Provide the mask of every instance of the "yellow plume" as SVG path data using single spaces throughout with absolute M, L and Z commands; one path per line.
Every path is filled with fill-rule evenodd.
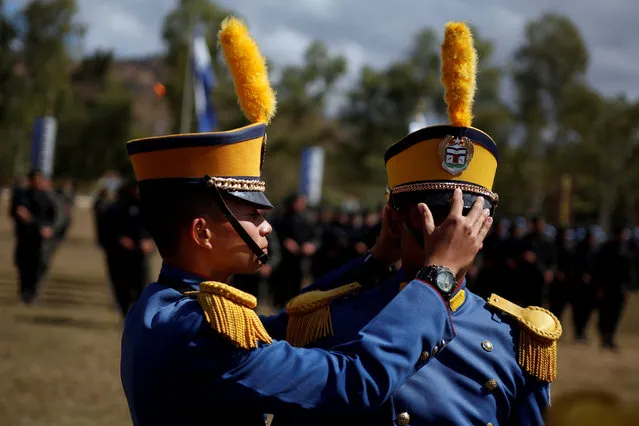
M 470 127 L 472 122 L 472 106 L 476 85 L 477 52 L 474 48 L 472 35 L 465 23 L 451 22 L 446 25 L 444 41 L 441 48 L 442 68 L 442 76 L 441 80 L 445 88 L 445 100 L 448 107 L 448 114 L 451 126 Z
M 260 52 L 256 42 L 252 39 L 246 26 L 241 20 L 235 17 L 227 17 L 222 23 L 218 36 L 219 42 L 222 48 L 234 82 L 236 94 L 240 105 L 247 119 L 254 123 L 269 123 L 274 114 L 276 107 L 276 100 L 275 93 L 269 82 L 266 61 Z

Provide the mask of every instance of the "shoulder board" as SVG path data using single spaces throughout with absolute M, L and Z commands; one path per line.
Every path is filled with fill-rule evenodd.
M 286 339 L 292 346 L 303 347 L 321 338 L 334 335 L 330 310 L 330 304 L 334 299 L 357 292 L 362 286 L 358 283 L 352 283 L 350 284 L 325 291 L 318 290 L 306 292 L 299 295 L 292 299 L 286 306 L 286 311 L 289 317 L 288 321 Z
M 515 318 L 521 327 L 519 339 L 518 362 L 523 369 L 533 376 L 545 382 L 551 382 L 557 379 L 557 341 L 562 333 L 562 326 L 558 319 L 550 312 L 543 308 L 535 306 L 523 308 L 493 293 L 488 300 L 488 305 L 501 311 Z
M 270 344 L 272 340 L 254 310 L 257 305 L 256 298 L 233 287 L 219 282 L 201 282 L 199 291 L 187 292 L 186 295 L 195 295 L 204 312 L 205 318 L 214 330 L 229 339 L 235 346 L 245 349 L 252 349 L 257 348 L 260 342 Z

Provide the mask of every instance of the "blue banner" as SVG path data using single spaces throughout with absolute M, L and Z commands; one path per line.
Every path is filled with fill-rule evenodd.
M 55 153 L 55 147 L 57 132 L 57 120 L 53 117 L 40 117 L 35 120 L 33 131 L 33 137 L 31 149 L 31 169 L 40 169 L 45 176 L 50 177 L 53 173 Z
M 318 205 L 321 201 L 322 197 L 322 190 L 324 167 L 324 161 L 325 153 L 323 148 L 319 147 L 306 147 L 302 153 L 301 163 L 300 184 L 299 192 L 307 197 L 309 205 L 314 206 Z
M 193 39 L 193 54 L 192 58 L 193 66 L 194 98 L 198 124 L 198 132 L 209 132 L 214 131 L 217 125 L 216 113 L 212 102 L 211 95 L 216 83 L 211 60 L 210 52 L 208 48 L 202 27 L 198 26 L 194 32 Z

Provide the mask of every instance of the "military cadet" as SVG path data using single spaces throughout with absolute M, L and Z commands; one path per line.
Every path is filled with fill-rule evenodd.
M 19 272 L 20 294 L 22 301 L 27 304 L 31 304 L 37 296 L 40 282 L 44 278 L 55 243 L 54 236 L 63 223 L 63 216 L 55 196 L 48 188 L 47 180 L 40 170 L 32 170 L 29 175 L 29 186 L 20 199 L 15 202 L 14 216 L 16 221 L 16 234 L 17 242 L 15 256 L 15 261 Z
M 117 304 L 123 317 L 127 314 L 128 310 L 139 297 L 149 280 L 149 267 L 150 256 L 154 249 L 153 243 L 142 222 L 137 186 L 135 182 L 127 182 L 119 188 L 117 198 L 105 211 L 103 220 L 105 221 L 104 240 L 108 274 L 115 298 Z
M 306 295 L 295 298 L 286 306 L 289 316 L 287 339 L 296 346 L 330 348 L 355 340 L 360 329 L 386 326 L 380 319 L 370 321 L 392 299 L 405 291 L 406 282 L 415 272 L 433 282 L 457 280 L 443 296 L 450 308 L 457 335 L 453 342 L 443 341 L 420 356 L 424 364 L 393 393 L 378 412 L 371 414 L 318 416 L 314 413 L 288 413 L 274 418 L 274 425 L 467 425 L 537 425 L 543 423 L 543 411 L 549 404 L 549 383 L 556 379 L 556 342 L 562 331 L 559 321 L 549 312 L 539 307 L 522 308 L 495 294 L 484 300 L 468 290 L 464 278 L 465 269 L 453 277 L 451 271 L 439 266 L 422 269 L 422 241 L 418 227 L 416 203 L 425 202 L 433 213 L 437 224 L 445 216 L 453 193 L 453 205 L 463 189 L 463 211 L 472 213 L 477 199 L 493 213 L 499 198 L 491 190 L 497 166 L 498 154 L 495 142 L 485 133 L 471 126 L 470 109 L 475 81 L 476 56 L 469 27 L 461 23 L 448 23 L 442 49 L 442 70 L 451 125 L 429 127 L 415 131 L 389 148 L 385 154 L 389 191 L 389 203 L 400 217 L 402 269 L 391 279 L 368 291 L 359 291 L 358 284 L 353 284 L 337 298 L 338 290 L 330 292 L 314 291 L 314 296 Z M 307 318 L 318 307 L 330 311 L 330 321 L 310 327 Z M 411 327 L 430 327 L 426 319 L 421 319 Z M 307 299 L 313 300 L 314 306 L 308 306 Z
M 235 18 L 225 20 L 218 36 L 233 78 L 240 104 L 251 125 L 231 131 L 150 138 L 128 142 L 127 148 L 140 188 L 143 219 L 164 260 L 158 282 L 148 285 L 126 318 L 122 342 L 121 377 L 134 425 L 265 425 L 265 413 L 284 413 L 297 410 L 323 409 L 336 412 L 358 412 L 376 409 L 402 381 L 428 360 L 419 356 L 455 338 L 449 307 L 441 298 L 448 290 L 442 283 L 413 280 L 375 318 L 382 326 L 363 327 L 357 339 L 332 352 L 315 349 L 295 348 L 282 339 L 286 332 L 286 314 L 260 319 L 254 311 L 256 298 L 225 284 L 232 273 L 254 273 L 268 256 L 266 239 L 271 229 L 259 210 L 271 208 L 260 173 L 266 141 L 265 128 L 275 109 L 275 96 L 269 85 L 265 62 L 243 23 Z M 458 272 L 473 260 L 491 224 L 487 214 L 482 214 L 481 207 L 466 218 L 454 211 L 442 226 L 435 228 L 429 208 L 421 206 L 422 225 L 429 252 L 423 256 L 425 263 L 445 265 Z M 372 253 L 317 282 L 311 289 L 343 285 L 360 274 L 371 275 L 377 261 Z M 424 320 L 424 327 L 411 326 Z

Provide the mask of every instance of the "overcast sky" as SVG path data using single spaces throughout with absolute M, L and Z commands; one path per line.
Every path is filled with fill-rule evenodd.
M 503 62 L 521 41 L 525 23 L 547 11 L 553 11 L 568 15 L 579 27 L 591 54 L 589 78 L 592 84 L 606 94 L 624 93 L 635 99 L 639 94 L 639 0 L 345 0 L 221 0 L 216 2 L 231 9 L 247 19 L 252 33 L 267 56 L 277 65 L 299 61 L 304 48 L 312 39 L 322 39 L 332 50 L 345 54 L 349 59 L 351 79 L 356 75 L 359 67 L 365 63 L 375 66 L 383 66 L 403 55 L 410 44 L 415 33 L 424 26 L 430 26 L 442 33 L 446 22 L 452 20 L 461 20 L 473 24 L 481 34 L 496 43 L 496 61 Z M 164 16 L 177 4 L 179 0 L 77 0 L 79 5 L 79 19 L 88 25 L 85 45 L 87 52 L 99 47 L 114 49 L 117 55 L 127 57 L 161 51 L 160 31 Z M 4 0 L 9 3 L 22 4 L 28 0 Z

